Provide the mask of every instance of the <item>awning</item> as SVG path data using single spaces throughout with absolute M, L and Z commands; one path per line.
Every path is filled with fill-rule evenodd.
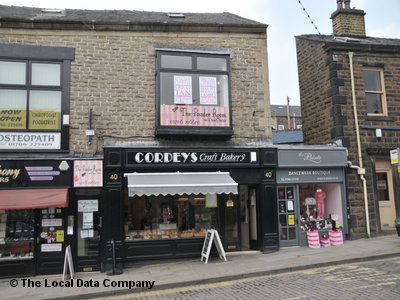
M 68 207 L 68 189 L 27 189 L 5 190 L 0 190 L 0 209 L 4 210 L 27 209 L 43 208 L 58 207 Z
M 216 193 L 220 194 L 225 193 L 232 193 L 237 194 L 238 192 L 237 183 L 230 177 L 229 172 L 213 172 L 183 173 L 178 172 L 174 173 L 130 173 L 124 174 L 128 180 L 129 197 L 136 195 L 170 195 L 195 194 L 211 194 Z

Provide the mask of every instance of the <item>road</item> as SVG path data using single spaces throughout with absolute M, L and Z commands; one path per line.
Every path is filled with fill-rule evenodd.
M 164 290 L 111 297 L 99 298 L 104 300 L 115 299 L 121 300 L 130 299 L 156 300 L 171 299 L 199 299 L 203 300 L 210 299 L 279 299 L 285 300 L 332 299 L 400 299 L 400 257 L 320 268 L 312 268 L 307 270 L 229 281 Z

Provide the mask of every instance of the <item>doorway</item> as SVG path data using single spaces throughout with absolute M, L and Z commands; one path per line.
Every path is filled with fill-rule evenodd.
M 257 210 L 257 190 L 255 186 L 240 185 L 240 208 L 241 230 L 241 250 L 259 250 L 258 239 L 258 233 Z
M 277 198 L 278 203 L 279 229 L 279 235 L 280 247 L 299 246 L 299 229 L 297 225 L 298 223 L 298 214 L 299 216 L 297 201 L 298 197 L 297 196 L 296 186 L 278 186 L 278 193 Z
M 379 209 L 380 222 L 381 230 L 394 230 L 394 221 L 396 217 L 396 213 L 394 197 L 394 193 L 392 177 L 392 173 L 390 163 L 388 160 L 378 159 L 376 161 L 376 186 L 375 184 L 377 198 Z
M 102 220 L 100 215 L 101 199 L 101 189 L 75 189 L 76 199 L 76 216 L 75 214 L 76 222 L 76 249 L 75 251 L 77 259 L 77 265 L 76 267 L 77 271 L 100 271 L 100 243 Z

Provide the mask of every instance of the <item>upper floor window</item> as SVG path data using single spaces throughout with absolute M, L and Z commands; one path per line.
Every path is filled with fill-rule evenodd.
M 60 118 L 61 112 L 62 95 L 61 78 L 61 63 L 48 63 L 25 61 L 0 61 L 0 130 L 60 130 L 61 126 L 61 122 Z
M 159 51 L 157 54 L 157 67 L 158 71 L 157 82 L 157 103 L 158 119 L 157 134 L 170 134 L 232 135 L 231 116 L 229 55 L 211 55 L 190 53 L 168 52 Z
M 20 151 L 39 150 L 68 150 L 69 146 L 69 79 L 70 61 L 74 59 L 74 48 L 70 47 L 44 46 L 0 43 L 0 150 Z
M 383 73 L 382 69 L 370 68 L 366 68 L 368 69 L 364 69 L 364 78 L 365 94 L 367 106 L 367 111 L 368 115 L 387 115 L 387 111 L 385 89 L 384 84 Z
M 285 130 L 285 125 L 281 124 L 278 125 L 278 130 Z

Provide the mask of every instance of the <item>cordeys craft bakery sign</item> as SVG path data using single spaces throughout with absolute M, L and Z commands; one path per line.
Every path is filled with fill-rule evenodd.
M 127 151 L 127 165 L 160 165 L 183 164 L 187 165 L 210 164 L 249 164 L 257 162 L 257 155 L 255 151 Z

